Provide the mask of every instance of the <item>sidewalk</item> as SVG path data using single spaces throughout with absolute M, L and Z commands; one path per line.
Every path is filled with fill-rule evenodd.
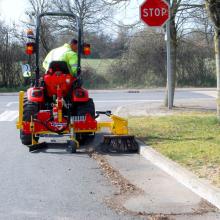
M 139 189 L 138 192 L 123 196 L 115 197 L 115 201 L 119 201 L 121 206 L 131 213 L 142 216 L 146 216 L 146 219 L 153 220 L 220 220 L 220 210 L 215 207 L 193 192 L 157 166 L 149 160 L 144 158 L 140 155 L 136 154 L 112 154 L 110 155 L 102 155 L 102 157 L 106 159 L 111 167 L 122 175 L 126 180 Z M 204 98 L 204 99 L 187 100 L 187 99 L 175 101 L 175 106 L 171 112 L 167 108 L 163 107 L 163 103 L 154 102 L 150 103 L 135 103 L 135 109 L 134 107 L 134 103 L 122 106 L 114 111 L 119 115 L 124 117 L 135 116 L 164 115 L 186 112 L 207 111 L 215 111 L 216 107 L 215 98 L 211 99 Z M 97 144 L 101 141 L 97 139 Z
M 114 112 L 118 115 L 123 117 L 136 116 L 158 116 L 169 115 L 177 113 L 186 112 L 195 112 L 216 111 L 216 103 L 214 97 L 213 100 L 207 99 L 202 99 L 196 100 L 196 99 L 190 102 L 189 100 L 179 100 L 175 101 L 172 111 L 168 110 L 166 107 L 165 108 L 163 102 L 142 103 L 135 103 L 135 109 L 133 103 L 131 104 L 127 104 L 119 108 Z
M 175 179 L 141 156 L 137 154 L 129 154 L 125 155 L 106 155 L 104 156 L 112 167 L 120 172 L 120 174 L 133 184 L 142 190 L 143 190 L 143 194 L 132 196 L 121 204 L 128 210 L 134 213 L 140 213 L 152 216 L 156 216 L 160 215 L 167 217 L 166 219 L 179 220 L 220 220 L 220 211 L 197 195 L 175 180 Z

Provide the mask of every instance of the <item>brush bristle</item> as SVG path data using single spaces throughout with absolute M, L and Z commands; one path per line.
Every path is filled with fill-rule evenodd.
M 110 152 L 123 153 L 134 153 L 138 151 L 138 144 L 135 139 L 134 136 L 124 135 L 125 136 L 110 135 L 106 135 L 104 136 L 104 140 L 103 142 L 105 146 L 105 150 Z

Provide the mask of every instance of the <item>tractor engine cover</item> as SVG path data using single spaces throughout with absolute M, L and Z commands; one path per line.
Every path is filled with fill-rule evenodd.
M 44 75 L 44 81 L 46 85 L 46 87 L 47 95 L 50 97 L 57 94 L 57 88 L 60 88 L 64 97 L 66 96 L 71 89 L 73 83 L 76 79 L 69 74 L 63 74 L 62 72 L 58 72 L 59 71 L 52 73 L 53 74 L 48 73 Z

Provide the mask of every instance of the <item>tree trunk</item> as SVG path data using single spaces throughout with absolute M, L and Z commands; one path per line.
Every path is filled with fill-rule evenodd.
M 214 38 L 215 44 L 215 52 L 216 64 L 216 68 L 217 84 L 217 117 L 219 121 L 220 119 L 220 31 L 216 29 L 215 32 L 215 40 Z
M 171 101 L 172 107 L 174 104 L 174 96 L 175 92 L 176 78 L 176 69 L 177 51 L 177 33 L 175 25 L 175 19 L 171 19 L 170 22 L 170 27 L 171 37 L 170 41 L 171 45 L 170 44 L 171 50 L 171 70 L 172 88 L 172 92 Z M 168 107 L 168 86 L 166 86 L 165 104 L 166 107 Z

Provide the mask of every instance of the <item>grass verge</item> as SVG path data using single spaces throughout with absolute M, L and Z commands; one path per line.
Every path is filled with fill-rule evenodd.
M 129 119 L 130 132 L 161 153 L 171 159 L 179 163 L 192 171 L 200 177 L 208 179 L 216 186 L 220 187 L 220 124 L 214 114 L 208 113 L 189 114 L 185 113 L 177 115 L 154 117 L 137 117 Z
M 0 93 L 8 93 L 13 92 L 26 91 L 28 87 L 16 87 L 12 88 L 0 87 Z
M 115 62 L 115 59 L 82 59 L 82 67 L 90 67 L 94 69 L 98 75 L 106 76 L 105 75 L 107 74 L 108 70 L 108 69 L 112 64 L 113 63 Z

